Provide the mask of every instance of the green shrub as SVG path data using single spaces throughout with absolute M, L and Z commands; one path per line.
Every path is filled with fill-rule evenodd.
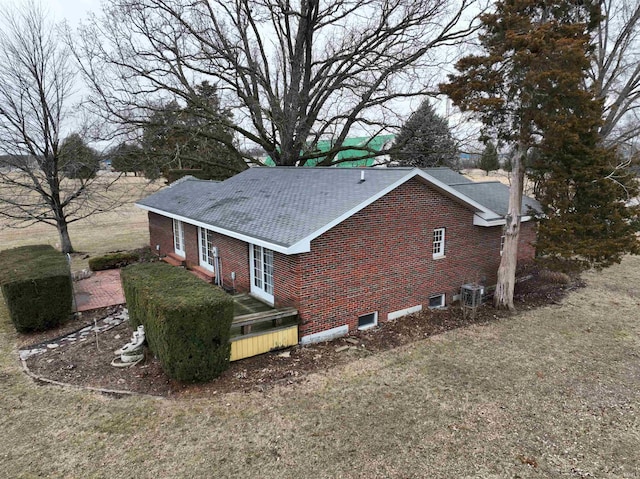
M 233 299 L 222 290 L 200 280 L 184 269 L 171 266 L 165 263 L 147 263 L 128 266 L 121 271 L 122 282 L 132 327 L 143 324 L 149 347 L 158 358 L 166 374 L 172 378 L 183 381 L 205 381 L 215 378 L 228 368 L 230 352 L 230 328 L 233 317 Z
M 34 245 L 0 251 L 0 285 L 12 320 L 18 332 L 26 332 L 44 330 L 57 326 L 71 317 L 72 310 L 72 284 L 70 270 L 65 255 L 48 245 Z
M 140 259 L 139 254 L 132 252 L 116 252 L 94 257 L 89 259 L 89 268 L 93 271 L 98 271 L 123 267 L 136 262 Z

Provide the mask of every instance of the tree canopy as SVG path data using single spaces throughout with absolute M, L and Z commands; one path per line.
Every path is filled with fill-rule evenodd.
M 401 117 L 395 108 L 400 101 L 434 91 L 439 52 L 463 41 L 474 31 L 474 0 L 339 0 L 329 2 L 314 0 L 279 1 L 229 0 L 196 1 L 176 0 L 111 0 L 104 3 L 102 16 L 84 25 L 74 49 L 93 91 L 90 101 L 95 111 L 129 131 L 143 126 L 157 105 L 177 101 L 181 105 L 190 104 L 197 95 L 196 85 L 206 79 L 217 86 L 226 106 L 232 108 L 235 121 L 227 125 L 252 146 L 259 145 L 277 165 L 304 165 L 308 160 L 320 157 L 334 163 L 345 142 L 355 128 L 360 136 L 374 137 L 400 126 Z M 330 140 L 333 146 L 329 152 L 318 153 L 316 145 L 320 139 Z M 217 111 L 203 104 L 201 115 L 217 118 Z M 384 155 L 387 151 L 371 151 L 364 144 L 360 150 L 371 155 Z M 215 139 L 237 149 L 225 136 Z
M 488 176 L 490 171 L 496 170 L 500 168 L 498 153 L 494 144 L 492 141 L 487 141 L 487 142 L 479 160 L 478 167 L 486 172 Z
M 205 81 L 196 87 L 196 95 L 184 108 L 174 101 L 160 106 L 151 115 L 143 128 L 141 148 L 144 159 L 144 170 L 148 176 L 156 177 L 162 174 L 166 176 L 169 170 L 200 170 L 199 177 L 208 179 L 223 180 L 247 168 L 247 164 L 233 146 L 233 131 L 230 126 L 231 115 L 228 110 L 221 109 L 216 88 Z
M 515 146 L 509 206 L 505 228 L 505 243 L 498 278 L 495 300 L 496 306 L 513 309 L 513 296 L 521 211 L 525 159 L 532 148 L 541 147 L 552 155 L 554 149 L 540 145 L 552 135 L 554 128 L 562 127 L 565 134 L 557 137 L 575 143 L 571 126 L 584 121 L 591 129 L 601 121 L 593 105 L 595 101 L 593 93 L 585 88 L 586 73 L 589 67 L 591 33 L 601 20 L 598 3 L 583 2 L 579 0 L 565 0 L 549 4 L 541 0 L 510 0 L 497 2 L 494 12 L 482 15 L 481 53 L 463 58 L 456 64 L 459 74 L 450 76 L 449 83 L 441 86 L 442 91 L 449 95 L 463 110 L 473 111 L 483 121 L 486 136 L 497 138 L 499 142 Z M 540 176 L 546 180 L 556 171 L 551 169 Z
M 68 224 L 98 212 L 110 210 L 120 200 L 109 192 L 110 180 L 95 175 L 95 155 L 79 135 L 71 135 L 62 143 L 62 133 L 74 124 L 74 109 L 69 105 L 74 89 L 75 72 L 71 53 L 59 37 L 55 26 L 47 20 L 47 12 L 34 2 L 21 9 L 4 8 L 0 33 L 0 151 L 6 155 L 3 167 L 0 171 L 0 216 L 8 227 L 24 227 L 40 222 L 56 227 L 60 238 L 60 247 L 63 252 L 72 252 L 73 248 L 68 231 Z
M 99 155 L 93 148 L 89 147 L 78 133 L 73 133 L 65 138 L 60 147 L 59 156 L 59 160 L 62 171 L 67 178 L 80 179 L 90 179 L 94 177 L 99 169 L 100 165 Z
M 457 168 L 459 161 L 459 157 L 455 141 L 450 130 L 446 119 L 437 114 L 432 104 L 428 100 L 423 102 L 404 124 L 395 139 L 390 158 L 400 166 L 428 167 L 439 166 L 445 166 Z

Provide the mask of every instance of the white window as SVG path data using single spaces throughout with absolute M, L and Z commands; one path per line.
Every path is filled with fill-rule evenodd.
M 274 301 L 274 282 L 273 278 L 274 272 L 274 266 L 273 268 L 274 258 L 273 251 L 257 245 L 250 245 L 251 274 L 252 278 L 251 291 L 254 295 L 272 304 Z
M 435 228 L 433 235 L 433 258 L 439 258 L 445 256 L 445 228 Z
M 185 258 L 184 230 L 183 225 L 181 221 L 174 219 L 173 222 L 173 228 L 174 248 L 175 254 Z
M 445 294 L 438 294 L 440 295 L 435 295 L 430 297 L 429 300 L 429 308 L 432 309 L 443 308 L 445 305 Z
M 500 241 L 500 255 L 502 256 L 504 249 L 506 235 L 502 235 Z
M 377 319 L 378 315 L 377 311 L 372 313 L 366 314 L 358 317 L 358 330 L 363 330 L 371 328 L 377 325 Z
M 213 236 L 213 232 L 204 228 L 199 228 L 199 262 L 200 266 L 212 272 L 215 272 L 215 256 L 214 252 L 215 248 L 213 244 L 214 237 Z

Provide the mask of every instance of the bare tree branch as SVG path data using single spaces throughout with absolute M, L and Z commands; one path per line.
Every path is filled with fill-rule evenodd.
M 302 0 L 294 1 L 272 0 L 110 0 L 105 4 L 101 18 L 93 18 L 79 31 L 79 42 L 72 46 L 93 91 L 90 103 L 94 110 L 120 125 L 120 132 L 139 128 L 159 101 L 176 100 L 188 105 L 194 95 L 194 85 L 206 79 L 216 84 L 227 106 L 234 109 L 235 120 L 232 127 L 242 137 L 262 147 L 280 165 L 302 164 L 315 157 L 315 143 L 321 138 L 333 137 L 336 147 L 327 156 L 334 159 L 350 131 L 373 132 L 400 126 L 387 124 L 395 102 L 434 90 L 439 73 L 428 70 L 442 51 L 465 40 L 475 31 L 476 0 Z

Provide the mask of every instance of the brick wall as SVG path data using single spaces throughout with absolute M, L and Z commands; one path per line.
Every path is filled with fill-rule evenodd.
M 213 245 L 218 248 L 219 255 L 222 261 L 222 277 L 225 285 L 232 286 L 231 271 L 236 273 L 235 285 L 237 290 L 241 292 L 249 291 L 250 287 L 248 248 L 247 243 L 215 232 Z M 160 245 L 159 254 L 164 255 L 174 252 L 173 239 L 173 226 L 172 219 L 150 212 L 148 213 L 149 219 L 150 241 L 151 247 L 155 250 L 156 245 Z M 198 226 L 183 222 L 185 241 L 186 266 L 191 267 L 199 264 Z
M 152 212 L 148 212 L 150 240 L 150 245 L 153 251 L 156 251 L 158 254 L 163 255 L 174 252 L 173 235 L 173 224 L 172 219 Z M 159 245 L 159 249 L 155 248 Z
M 377 311 L 379 321 L 385 320 L 388 313 L 422 304 L 426 309 L 430 296 L 444 293 L 448 304 L 463 283 L 476 281 L 488 285 L 495 284 L 500 257 L 500 239 L 503 227 L 486 228 L 473 225 L 473 213 L 453 200 L 435 191 L 417 179 L 413 179 L 313 241 L 310 253 L 298 255 L 300 275 L 298 308 L 301 316 L 301 336 L 348 324 L 351 331 L 357 327 L 358 316 Z M 444 258 L 434 260 L 432 256 L 433 229 L 446 227 L 446 246 Z M 530 244 L 534 230 L 528 225 L 523 225 L 520 259 L 533 258 L 533 248 Z

